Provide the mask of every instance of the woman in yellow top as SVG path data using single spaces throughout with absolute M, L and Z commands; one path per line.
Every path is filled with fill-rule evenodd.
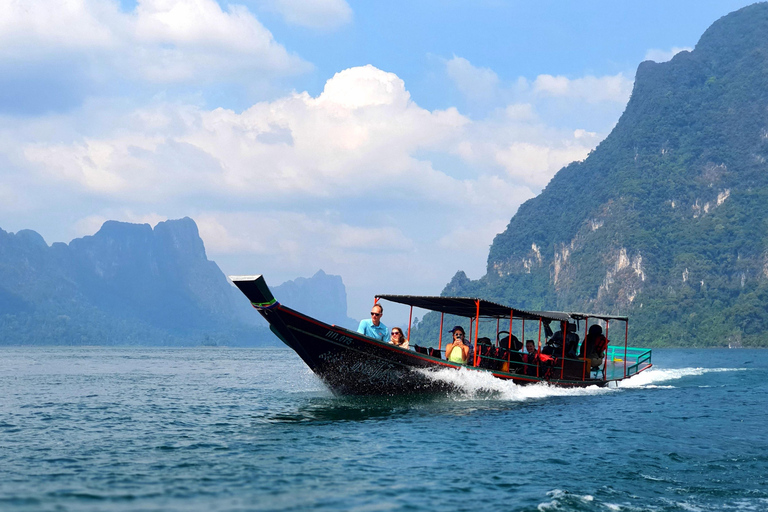
M 461 326 L 455 326 L 452 330 L 454 341 L 446 346 L 446 357 L 449 361 L 460 364 L 466 364 L 469 356 L 469 346 L 464 343 L 465 332 Z

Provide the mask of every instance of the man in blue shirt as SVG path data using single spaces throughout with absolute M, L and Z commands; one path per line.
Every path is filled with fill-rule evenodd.
M 361 321 L 357 330 L 360 334 L 383 341 L 388 341 L 389 329 L 380 321 L 383 313 L 383 307 L 376 303 L 371 309 L 371 319 L 366 319 Z

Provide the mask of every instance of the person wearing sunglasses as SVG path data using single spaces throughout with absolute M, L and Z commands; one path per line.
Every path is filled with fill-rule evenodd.
M 389 343 L 404 349 L 409 349 L 409 340 L 405 337 L 401 328 L 399 327 L 393 327 L 391 331 L 391 335 Z
M 358 327 L 357 332 L 366 336 L 382 341 L 387 341 L 387 337 L 389 334 L 389 329 L 380 321 L 383 314 L 383 307 L 379 304 L 374 304 L 371 309 L 371 318 L 362 320 Z
M 460 326 L 456 326 L 452 329 L 453 341 L 447 345 L 445 354 L 447 359 L 452 362 L 462 364 L 466 364 L 469 358 L 470 348 L 464 341 L 465 335 L 464 329 Z

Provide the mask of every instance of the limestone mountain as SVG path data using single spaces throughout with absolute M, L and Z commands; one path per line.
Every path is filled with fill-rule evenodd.
M 530 308 L 597 311 L 631 315 L 631 337 L 636 345 L 768 345 L 768 61 L 768 3 L 747 6 L 716 21 L 703 35 L 693 51 L 680 52 L 668 63 L 642 62 L 638 68 L 633 92 L 623 115 L 609 136 L 583 161 L 570 164 L 558 172 L 540 195 L 521 205 L 504 232 L 495 237 L 489 253 L 486 276 L 472 282 L 460 271 L 442 293 L 477 296 Z
M 242 295 L 231 285 L 215 263 L 207 259 L 204 246 L 193 219 L 185 218 L 160 223 L 153 229 L 147 224 L 135 224 L 107 221 L 95 235 L 73 240 L 70 244 L 56 243 L 49 247 L 40 235 L 29 229 L 9 234 L 0 229 L 0 344 L 143 344 L 184 345 L 225 343 L 229 345 L 256 344 L 271 338 Z
M 93 235 L 49 246 L 38 233 L 27 229 L 11 234 L 0 229 L 0 345 L 34 344 L 151 345 L 282 345 L 242 293 L 230 284 L 215 262 L 208 260 L 203 242 L 193 219 L 186 218 L 158 223 L 153 229 L 150 225 L 108 221 Z M 299 278 L 274 287 L 275 297 L 324 321 L 355 328 L 357 323 L 346 316 L 347 306 L 346 290 L 340 276 L 329 275 L 320 270 L 310 278 Z
M 347 300 L 346 289 L 340 276 L 326 274 L 323 270 L 319 270 L 310 278 L 298 278 L 274 287 L 272 291 L 276 299 L 290 307 L 319 320 L 351 329 L 356 329 L 359 322 L 347 316 Z

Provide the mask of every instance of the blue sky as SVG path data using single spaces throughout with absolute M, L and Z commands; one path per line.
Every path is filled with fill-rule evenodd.
M 188 215 L 197 221 L 209 255 L 228 274 L 263 273 L 271 284 L 313 274 L 319 269 L 342 276 L 348 289 L 350 316 L 363 317 L 374 293 L 437 294 L 458 269 L 477 279 L 483 274 L 489 245 L 524 201 L 538 194 L 559 168 L 588 154 L 613 128 L 629 99 L 637 66 L 643 60 L 667 61 L 676 51 L 692 49 L 705 29 L 720 17 L 749 3 L 740 1 L 446 1 L 244 0 L 122 0 L 0 0 L 0 229 L 35 229 L 51 244 L 94 233 L 106 219 L 151 223 Z

